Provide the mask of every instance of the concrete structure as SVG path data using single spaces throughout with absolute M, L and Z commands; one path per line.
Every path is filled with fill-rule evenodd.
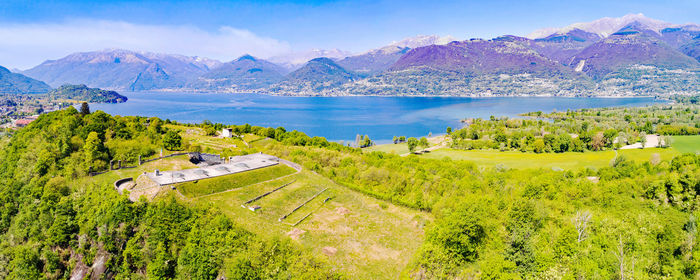
M 149 173 L 146 176 L 159 185 L 167 185 L 210 178 L 242 172 L 271 166 L 279 164 L 279 158 L 261 153 L 229 158 L 229 163 L 224 164 L 220 164 L 198 168 L 175 171 L 163 171 L 155 170 L 155 172 Z
M 233 136 L 232 129 L 230 128 L 223 128 L 221 134 L 222 137 L 227 138 L 231 137 Z

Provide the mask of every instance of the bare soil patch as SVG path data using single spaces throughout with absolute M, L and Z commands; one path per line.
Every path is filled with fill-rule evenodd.
M 337 214 L 342 215 L 346 215 L 350 213 L 350 210 L 344 207 L 337 207 L 335 210 Z
M 324 247 L 323 246 L 322 251 L 323 253 L 328 256 L 334 256 L 337 252 L 338 250 L 336 248 L 328 246 Z
M 302 234 L 306 233 L 306 231 L 298 228 L 295 228 L 286 234 L 292 239 L 295 240 L 299 240 Z

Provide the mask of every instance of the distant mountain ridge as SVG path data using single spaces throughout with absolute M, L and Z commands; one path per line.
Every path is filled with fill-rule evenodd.
M 300 68 L 292 72 L 281 82 L 272 86 L 269 90 L 274 93 L 279 93 L 293 95 L 313 95 L 320 92 L 338 87 L 346 83 L 354 81 L 357 77 L 355 74 L 345 69 L 329 58 L 323 57 L 313 59 Z
M 75 53 L 57 60 L 50 60 L 23 72 L 27 76 L 44 81 L 55 87 L 65 84 L 85 84 L 92 87 L 127 90 L 147 90 L 165 88 L 176 88 L 185 86 L 188 80 L 208 72 L 210 68 L 219 66 L 220 62 L 204 58 L 136 52 L 118 49 L 92 52 Z
M 435 35 L 419 35 L 419 36 L 408 38 L 392 44 L 357 55 L 347 57 L 338 61 L 338 64 L 348 70 L 353 71 L 361 75 L 373 75 L 385 71 L 405 54 L 410 50 L 414 48 L 432 45 L 444 45 L 455 39 L 450 36 L 442 37 Z
M 39 81 L 18 73 L 14 73 L 4 67 L 0 66 L 0 94 L 42 94 L 47 92 L 51 90 L 50 86 L 43 82 Z
M 424 35 L 408 38 L 358 54 L 337 50 L 313 50 L 265 59 L 245 55 L 226 63 L 204 58 L 114 50 L 71 54 L 61 59 L 47 61 L 22 73 L 55 86 L 68 83 L 123 90 L 174 90 L 280 94 L 288 95 L 430 95 L 485 96 L 542 95 L 590 96 L 601 95 L 626 96 L 700 92 L 700 27 L 696 24 L 673 24 L 645 17 L 639 13 L 616 18 L 605 18 L 585 23 L 577 23 L 564 27 L 538 30 L 525 37 L 506 35 L 487 40 L 482 39 L 456 40 L 449 36 Z
M 236 92 L 253 90 L 267 87 L 282 80 L 288 72 L 286 68 L 262 59 L 256 58 L 250 55 L 244 55 L 230 62 L 221 64 L 188 84 L 189 88 L 202 90 L 203 89 L 217 91 L 232 91 Z

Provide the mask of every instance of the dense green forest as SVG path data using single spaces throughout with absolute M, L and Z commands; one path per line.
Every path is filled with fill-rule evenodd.
M 695 279 L 700 276 L 697 223 L 700 187 L 700 155 L 686 154 L 669 161 L 632 162 L 619 155 L 608 168 L 575 170 L 479 168 L 467 161 L 426 159 L 412 154 L 406 157 L 378 152 L 368 153 L 296 131 L 247 125 L 230 126 L 237 135 L 252 133 L 271 139 L 238 151 L 224 150 L 230 154 L 261 151 L 293 161 L 348 188 L 391 203 L 429 213 L 434 218 L 426 225 L 424 242 L 402 276 L 415 279 Z M 180 131 L 168 127 L 173 121 L 139 117 L 114 117 L 99 111 L 91 113 L 70 108 L 46 114 L 1 142 L 0 160 L 0 279 L 68 279 L 77 272 L 101 273 L 99 277 L 122 279 L 217 279 L 325 279 L 354 278 L 333 267 L 321 256 L 311 254 L 286 237 L 266 238 L 244 230 L 218 209 L 190 206 L 172 197 L 132 202 L 108 185 L 97 184 L 75 185 L 70 182 L 85 177 L 88 170 L 104 170 L 113 158 L 133 163 L 140 156 L 153 156 L 162 147 L 172 150 L 207 150 L 180 137 Z M 681 105 L 670 107 L 625 108 L 548 114 L 554 121 L 497 119 L 474 122 L 476 128 L 455 129 L 451 136 L 476 132 L 485 135 L 502 132 L 511 140 L 514 133 L 531 132 L 537 140 L 554 134 L 603 132 L 603 148 L 609 147 L 606 131 L 613 129 L 619 134 L 656 133 L 665 126 L 695 127 L 696 105 Z M 206 122 L 196 125 L 211 135 L 225 125 Z M 543 129 L 553 133 L 535 134 Z M 519 129 L 510 125 L 520 121 Z M 595 150 L 586 145 L 584 151 Z
M 584 109 L 572 111 L 547 113 L 535 112 L 524 114 L 524 118 L 498 118 L 493 116 L 489 119 L 467 119 L 468 126 L 449 132 L 453 148 L 470 150 L 475 149 L 499 149 L 503 151 L 511 150 L 540 153 L 549 152 L 573 152 L 596 151 L 614 148 L 642 141 L 648 134 L 658 134 L 663 136 L 678 135 L 700 135 L 700 113 L 698 107 L 690 101 L 695 99 L 686 98 L 686 104 L 659 105 L 635 108 L 618 108 Z M 663 138 L 662 143 L 670 143 Z
M 0 156 L 0 177 L 0 279 L 67 279 L 74 275 L 87 272 L 88 268 L 104 273 L 99 277 L 121 279 L 214 279 L 223 275 L 228 279 L 334 279 L 342 277 L 320 259 L 294 247 L 287 239 L 263 239 L 243 230 L 216 209 L 192 209 L 171 198 L 150 203 L 144 201 L 133 203 L 116 192 L 111 185 L 90 185 L 70 187 L 70 181 L 84 176 L 90 167 L 101 168 L 112 158 L 129 158 L 134 155 L 154 153 L 168 133 L 159 120 L 134 117 L 113 117 L 101 112 L 82 114 L 72 108 L 43 115 L 27 127 L 16 132 L 11 139 L 5 141 Z
M 64 99 L 81 101 L 93 103 L 117 103 L 126 102 L 128 98 L 114 91 L 104 90 L 97 88 L 90 88 L 83 84 L 79 85 L 72 85 L 66 84 L 48 92 L 48 97 L 52 99 L 57 99 L 59 100 Z

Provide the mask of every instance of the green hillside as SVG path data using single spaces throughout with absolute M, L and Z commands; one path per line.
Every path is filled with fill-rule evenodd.
M 48 93 L 49 97 L 55 99 L 63 99 L 81 101 L 93 103 L 117 103 L 126 102 L 128 98 L 114 91 L 103 90 L 96 88 L 90 88 L 85 85 L 70 85 L 66 84 L 61 86 L 58 88 L 53 90 Z
M 365 152 L 294 131 L 245 125 L 231 127 L 247 139 L 263 139 L 245 145 L 241 140 L 208 135 L 224 126 L 220 124 L 180 124 L 153 118 L 111 116 L 100 111 L 83 114 L 72 108 L 45 114 L 0 143 L 0 279 L 64 279 L 74 275 L 120 279 L 454 279 L 617 279 L 621 276 L 642 279 L 685 279 L 698 277 L 700 264 L 693 249 L 698 243 L 696 220 L 700 182 L 700 156 L 678 152 L 693 145 L 695 136 L 676 137 L 672 148 L 642 149 L 615 152 L 602 145 L 604 151 L 554 152 L 440 149 L 420 155 L 403 156 L 379 151 Z M 135 176 L 138 183 L 148 179 L 140 175 L 157 169 L 166 171 L 194 167 L 184 156 L 155 160 L 131 169 L 108 171 L 109 161 L 120 160 L 126 165 L 137 165 L 138 157 L 157 158 L 162 146 L 165 154 L 187 151 L 206 151 L 228 156 L 263 152 L 300 165 L 300 172 L 283 165 L 174 186 L 154 186 L 155 194 L 133 198 L 114 189 L 114 180 Z M 689 121 L 698 108 L 689 105 L 669 108 L 668 115 Z M 605 131 L 609 123 L 602 118 L 591 118 L 586 129 Z M 655 126 L 663 132 L 694 132 L 690 127 Z M 648 112 L 627 110 L 630 122 Z M 88 170 L 107 172 L 88 177 Z M 499 164 L 507 159 L 519 163 Z

